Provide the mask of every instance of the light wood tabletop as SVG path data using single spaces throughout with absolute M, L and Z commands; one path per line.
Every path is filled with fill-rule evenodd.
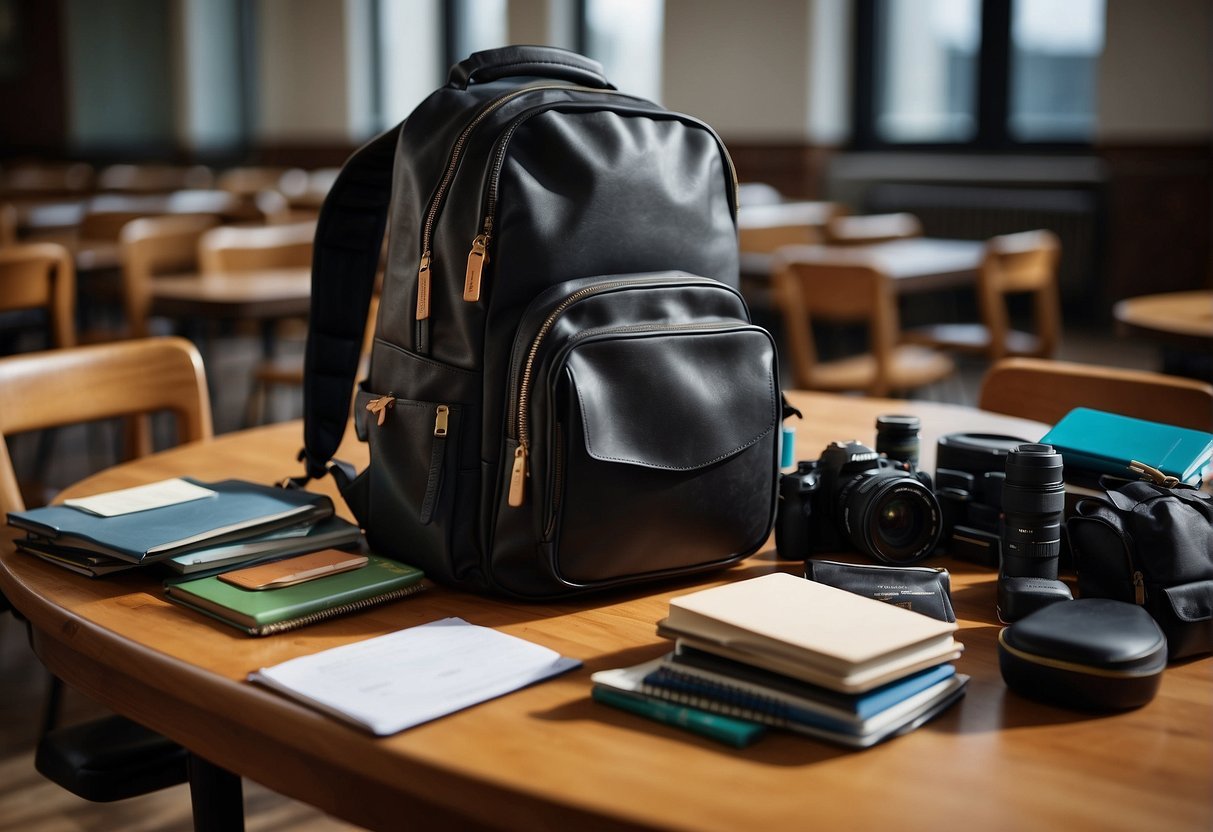
M 1124 299 L 1115 304 L 1113 312 L 1122 334 L 1147 337 L 1180 347 L 1202 350 L 1213 349 L 1213 290 L 1202 290 L 1145 295 Z
M 355 823 L 375 828 L 652 829 L 711 830 L 765 829 L 1208 830 L 1213 823 L 1213 658 L 1168 667 L 1158 697 L 1141 709 L 1111 715 L 1083 713 L 1033 703 L 1006 690 L 996 660 L 995 573 L 943 557 L 926 562 L 949 567 L 965 653 L 956 665 L 973 679 L 964 700 L 918 731 L 859 753 L 778 732 L 741 751 L 591 701 L 589 673 L 655 658 L 671 647 L 654 632 L 671 596 L 699 587 L 780 570 L 795 571 L 799 563 L 779 560 L 771 546 L 735 568 L 689 580 L 541 605 L 478 597 L 436 586 L 404 601 L 278 636 L 255 639 L 165 601 L 156 575 L 135 572 L 91 581 L 15 552 L 6 541 L 0 549 L 0 588 L 31 623 L 33 648 L 52 671 L 100 702 L 173 738 L 212 762 Z M 447 616 L 458 616 L 533 641 L 585 662 L 582 669 L 387 738 L 372 737 L 244 681 L 250 670 Z M 224 436 L 108 470 L 69 489 L 77 496 L 184 474 L 208 480 L 237 476 L 266 482 L 299 472 L 300 423 L 287 423 Z M 805 414 L 796 426 L 798 458 L 815 458 L 829 440 L 851 438 L 873 441 L 875 416 L 890 412 L 919 414 L 923 423 L 923 466 L 932 470 L 936 437 L 951 431 L 1002 432 L 1036 440 L 1047 426 L 955 406 L 794 392 L 790 398 Z M 349 439 L 338 456 L 365 465 L 366 448 Z
M 270 319 L 308 315 L 310 307 L 311 273 L 308 267 L 227 272 L 196 273 L 156 277 L 152 279 L 151 289 L 153 309 L 152 314 L 179 318 L 214 317 Z
M 984 242 L 978 241 L 919 237 L 865 245 L 836 246 L 823 244 L 800 246 L 787 249 L 799 260 L 824 264 L 873 264 L 890 276 L 898 294 L 938 291 L 975 285 L 984 254 Z M 742 254 L 741 269 L 745 275 L 769 275 L 771 254 Z

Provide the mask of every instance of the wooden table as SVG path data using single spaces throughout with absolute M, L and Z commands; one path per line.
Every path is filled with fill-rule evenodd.
M 197 317 L 220 318 L 273 319 L 308 315 L 310 307 L 311 273 L 308 267 L 233 272 L 197 273 L 157 277 L 152 280 L 152 314 L 186 319 Z
M 475 597 L 438 587 L 407 601 L 279 636 L 256 640 L 164 601 L 154 577 L 128 573 L 93 582 L 5 548 L 0 553 L 0 588 L 31 622 L 34 649 L 50 669 L 93 698 L 166 734 L 218 764 L 355 823 L 382 829 L 417 828 L 771 830 L 804 829 L 1207 830 L 1213 825 L 1213 658 L 1168 667 L 1157 699 L 1141 709 L 1114 715 L 1084 714 L 1029 702 L 1006 690 L 996 666 L 995 574 L 972 565 L 943 560 L 953 573 L 953 598 L 967 649 L 957 668 L 973 677 L 965 699 L 915 733 L 862 752 L 851 752 L 793 735 L 774 733 L 749 749 L 737 750 L 590 701 L 589 673 L 655 658 L 670 648 L 653 630 L 671 596 L 698 587 L 795 567 L 768 549 L 733 569 L 704 578 L 550 604 L 525 604 Z M 451 615 L 500 629 L 584 661 L 583 669 L 393 736 L 379 740 L 243 681 L 254 668 Z M 204 479 L 239 476 L 266 482 L 297 471 L 298 422 L 232 434 L 112 469 L 70 489 L 75 496 L 187 473 Z M 832 438 L 872 439 L 875 416 L 906 411 L 923 417 L 923 465 L 931 469 L 936 436 L 956 430 L 1011 432 L 1035 440 L 1046 426 L 952 406 L 795 393 L 791 397 L 806 417 L 796 425 L 800 458 L 814 457 Z M 348 441 L 340 455 L 362 465 L 365 447 Z
M 1213 290 L 1204 290 L 1146 295 L 1124 299 L 1115 304 L 1113 312 L 1120 332 L 1125 335 L 1142 336 L 1181 348 L 1207 351 L 1213 348 Z
M 897 292 L 903 294 L 967 287 L 975 284 L 984 253 L 984 244 L 980 241 L 927 238 L 909 238 L 868 245 L 835 246 L 821 244 L 794 247 L 795 256 L 805 261 L 826 264 L 873 263 L 891 277 Z M 769 278 L 771 255 L 749 253 L 741 256 L 741 273 L 750 276 L 761 274 Z

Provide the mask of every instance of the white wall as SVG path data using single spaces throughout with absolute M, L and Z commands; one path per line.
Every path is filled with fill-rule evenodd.
M 707 120 L 728 140 L 837 143 L 845 137 L 849 128 L 848 97 L 850 86 L 850 37 L 853 0 L 752 0 L 743 4 L 729 0 L 666 0 L 663 104 Z
M 1208 140 L 1213 133 L 1213 5 L 1207 0 L 1156 0 L 1148 3 L 1129 0 L 1108 0 L 1105 52 L 1100 62 L 1097 140 L 1101 142 L 1171 139 Z
M 243 138 L 240 81 L 239 10 L 237 0 L 178 0 L 174 8 L 174 21 L 177 68 L 177 98 L 176 128 L 178 140 L 183 146 L 197 151 L 222 150 L 239 144 Z
M 349 34 L 363 0 L 260 0 L 257 5 L 258 88 L 254 139 L 263 142 L 343 142 L 365 138 L 369 116 L 358 109 L 366 103 L 351 97 L 351 62 L 363 59 L 360 51 L 352 53 Z

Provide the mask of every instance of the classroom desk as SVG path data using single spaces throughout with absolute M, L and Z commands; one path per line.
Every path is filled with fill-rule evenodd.
M 155 277 L 151 281 L 152 315 L 187 319 L 199 317 L 218 318 L 273 319 L 308 315 L 310 308 L 311 270 L 306 267 L 227 272 L 196 273 Z
M 1113 311 L 1120 332 L 1125 335 L 1146 337 L 1168 345 L 1186 349 L 1208 351 L 1213 348 L 1213 291 L 1199 291 L 1177 292 L 1146 295 L 1124 299 L 1115 304 Z
M 965 699 L 922 729 L 864 752 L 852 752 L 797 736 L 775 732 L 747 750 L 737 750 L 591 702 L 589 673 L 655 658 L 671 647 L 653 629 L 673 594 L 798 565 L 778 560 L 771 547 L 725 573 L 543 605 L 476 597 L 439 587 L 402 602 L 275 637 L 254 639 L 163 600 L 156 578 L 130 573 L 92 581 L 19 554 L 5 543 L 0 551 L 0 588 L 31 623 L 33 647 L 52 672 L 106 705 L 159 730 L 215 763 L 355 823 L 381 829 L 430 828 L 763 830 L 816 829 L 1145 830 L 1208 830 L 1213 824 L 1213 658 L 1168 667 L 1157 699 L 1141 709 L 1114 715 L 1084 714 L 1029 702 L 1007 691 L 997 671 L 993 572 L 937 558 L 952 571 L 954 601 L 966 650 L 957 667 L 973 677 Z M 249 670 L 449 615 L 501 629 L 585 661 L 585 668 L 390 737 L 377 739 L 244 681 Z M 228 435 L 111 469 L 70 489 L 76 496 L 186 473 L 206 479 L 239 476 L 266 482 L 298 471 L 299 423 L 288 423 Z M 880 413 L 909 412 L 922 417 L 924 466 L 931 469 L 937 435 L 956 430 L 1014 432 L 1035 440 L 1046 426 L 954 406 L 794 392 L 790 398 L 805 414 L 796 427 L 798 456 L 812 458 L 832 438 L 872 439 L 874 419 Z M 340 455 L 361 465 L 365 448 L 349 440 Z

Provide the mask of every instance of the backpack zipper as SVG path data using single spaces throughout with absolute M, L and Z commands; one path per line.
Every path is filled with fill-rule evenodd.
M 422 230 L 422 250 L 418 273 L 418 289 L 416 309 L 416 320 L 425 320 L 430 316 L 430 283 L 432 263 L 432 240 L 434 224 L 443 201 L 458 169 L 467 140 L 478 125 L 494 112 L 517 97 L 537 91 L 564 90 L 624 95 L 615 91 L 575 85 L 559 84 L 548 84 L 520 88 L 501 95 L 487 102 L 463 129 L 453 144 L 445 171 L 437 189 L 428 206 Z
M 532 344 L 518 392 L 518 406 L 515 415 L 516 437 L 519 443 L 515 453 L 507 505 L 520 508 L 525 502 L 525 481 L 529 475 L 528 464 L 530 439 L 529 430 L 529 410 L 530 388 L 533 378 L 533 365 L 540 343 L 554 324 L 555 318 L 574 298 L 592 293 L 590 287 L 571 296 L 546 320 L 543 327 Z M 721 329 L 751 326 L 741 321 L 717 321 L 713 322 L 690 322 L 682 324 L 664 324 L 660 323 L 626 326 L 615 326 L 592 329 L 581 332 L 571 338 L 565 348 L 566 352 L 582 340 L 597 335 L 654 332 L 668 332 Z M 604 285 L 604 289 L 619 283 Z
M 466 266 L 463 296 L 465 302 L 477 302 L 480 298 L 483 269 L 487 262 L 487 248 L 491 239 L 497 204 L 499 180 L 510 141 L 513 135 L 521 125 L 532 117 L 573 102 L 555 102 L 550 105 L 539 105 L 521 114 L 512 121 L 501 134 L 497 141 L 497 147 L 492 154 L 484 200 L 485 207 L 481 230 L 473 239 Z M 736 217 L 738 180 L 735 166 L 725 145 L 717 136 L 716 141 L 733 186 L 732 211 Z M 668 119 L 687 123 L 688 119 L 670 111 L 661 111 Z M 690 120 L 697 124 L 698 120 Z
M 445 404 L 437 404 L 435 408 L 435 414 L 431 455 L 426 485 L 419 514 L 419 521 L 424 525 L 428 525 L 431 520 L 441 492 L 447 438 L 449 430 L 450 406 Z M 394 409 L 396 398 L 392 393 L 368 401 L 364 408 L 376 416 L 376 426 L 384 426 L 388 411 Z

